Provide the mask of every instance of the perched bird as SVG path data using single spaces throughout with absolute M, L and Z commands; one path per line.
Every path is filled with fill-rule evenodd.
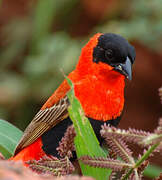
M 115 126 L 118 124 L 124 107 L 124 96 L 125 78 L 132 79 L 132 66 L 135 60 L 135 51 L 134 47 L 130 45 L 126 39 L 119 35 L 111 33 L 96 33 L 82 49 L 78 63 L 75 68 L 68 76 L 72 81 L 74 85 L 75 96 L 79 99 L 85 113 L 85 116 L 89 119 L 99 141 L 102 141 L 100 134 L 101 125 L 105 123 Z M 58 157 L 58 153 L 56 149 L 68 126 L 72 124 L 72 122 L 69 117 L 67 109 L 70 104 L 66 95 L 70 88 L 70 87 L 65 79 L 62 84 L 58 88 L 47 101 L 28 126 L 25 131 L 19 143 L 16 148 L 14 156 L 10 159 L 16 161 L 21 160 L 25 163 L 26 161 L 34 159 L 38 160 L 45 155 L 52 155 Z

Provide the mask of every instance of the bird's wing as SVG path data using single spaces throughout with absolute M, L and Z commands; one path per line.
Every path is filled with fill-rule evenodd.
M 15 150 L 15 155 L 19 152 L 24 148 L 31 144 L 40 137 L 43 133 L 47 131 L 53 127 L 68 116 L 68 112 L 67 109 L 69 105 L 69 102 L 67 96 L 63 97 L 58 103 L 54 104 L 52 107 L 41 110 L 36 114 L 34 118 L 31 122 L 26 129 Z

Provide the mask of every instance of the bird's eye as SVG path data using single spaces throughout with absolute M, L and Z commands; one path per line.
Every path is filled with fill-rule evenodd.
M 113 51 L 110 49 L 109 49 L 105 51 L 105 55 L 107 59 L 111 60 L 113 57 Z

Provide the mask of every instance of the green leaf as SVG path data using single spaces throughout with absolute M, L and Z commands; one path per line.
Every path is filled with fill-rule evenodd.
M 149 165 L 144 171 L 144 176 L 151 178 L 155 178 L 159 176 L 162 171 L 162 168 L 154 165 Z
M 1 120 L 0 118 L 0 152 L 5 156 L 3 157 L 8 158 L 12 156 L 14 152 L 15 148 L 23 133 L 22 131 L 21 131 L 17 128 L 11 124 L 4 120 Z
M 68 97 L 71 105 L 70 106 L 68 109 L 70 117 L 73 122 L 77 135 L 75 139 L 75 144 L 77 156 L 79 158 L 84 155 L 88 155 L 92 157 L 106 157 L 106 155 L 102 148 L 101 148 L 93 130 L 91 124 L 90 124 L 88 119 L 84 116 L 84 113 L 80 103 L 77 99 L 74 94 L 74 91 L 72 83 L 68 78 L 67 80 L 69 84 L 72 88 L 68 93 Z M 91 176 L 98 180 L 102 179 L 103 180 L 107 180 L 112 170 L 108 169 L 96 168 L 85 165 L 81 162 L 79 162 L 81 167 L 82 172 L 84 175 Z

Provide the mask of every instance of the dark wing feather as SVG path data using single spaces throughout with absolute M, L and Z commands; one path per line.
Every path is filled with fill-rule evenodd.
M 50 108 L 44 109 L 45 110 L 40 110 L 35 116 L 24 132 L 24 133 L 17 146 L 14 154 L 15 155 L 23 149 L 31 144 L 36 140 L 45 132 L 53 127 L 68 116 L 68 112 L 67 109 L 69 105 L 69 102 L 67 96 L 66 96 L 63 98 L 56 104 Z

